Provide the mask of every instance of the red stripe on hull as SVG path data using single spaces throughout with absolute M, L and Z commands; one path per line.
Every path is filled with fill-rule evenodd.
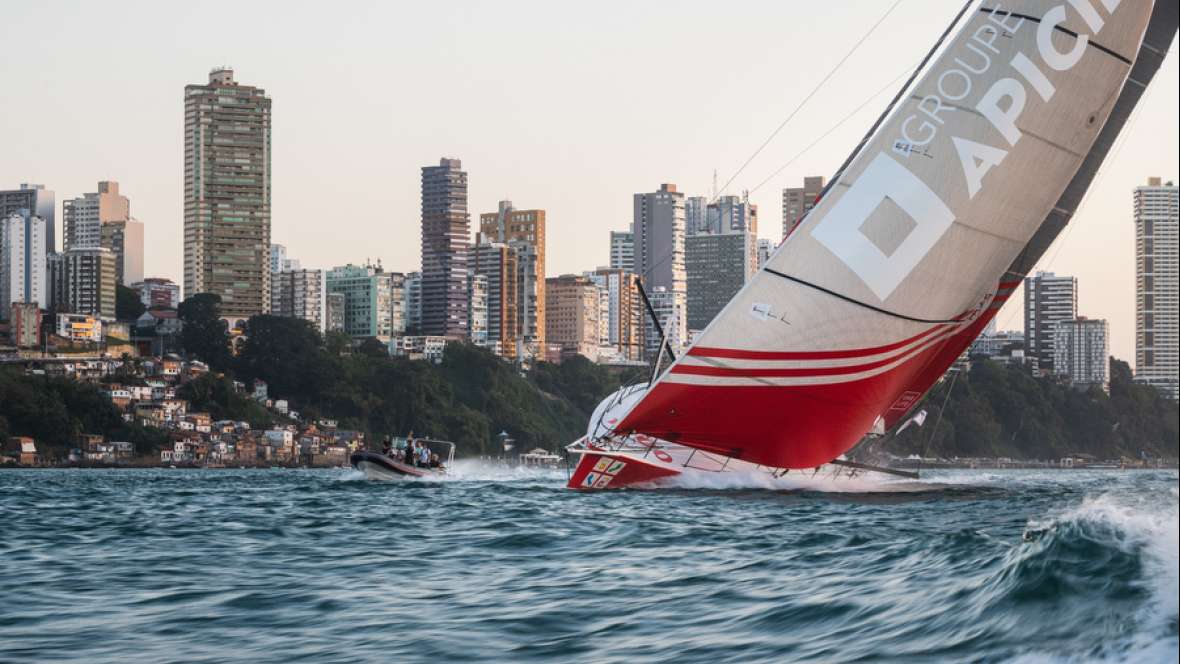
M 895 368 L 864 379 L 838 383 L 799 385 L 695 385 L 660 380 L 615 429 L 622 432 L 642 432 L 665 440 L 714 451 L 762 465 L 792 469 L 811 468 L 828 462 L 851 449 L 882 415 L 888 429 L 916 407 L 923 396 L 995 316 L 996 310 L 986 307 L 976 320 L 951 335 L 932 344 Z

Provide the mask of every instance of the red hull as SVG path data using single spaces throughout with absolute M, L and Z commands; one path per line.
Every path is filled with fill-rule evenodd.
M 584 453 L 567 485 L 568 488 L 588 490 L 593 489 L 618 488 L 646 484 L 660 479 L 679 475 L 681 471 L 654 457 L 647 459 L 640 459 L 629 456 L 615 456 L 608 453 Z

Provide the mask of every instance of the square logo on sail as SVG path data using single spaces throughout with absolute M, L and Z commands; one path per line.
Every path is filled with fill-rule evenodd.
M 583 481 L 583 486 L 593 488 L 601 476 L 599 473 L 591 472 L 586 475 Z
M 608 474 L 613 476 L 618 474 L 626 465 L 626 463 L 620 460 L 616 460 L 604 471 Z
M 610 483 L 613 477 L 609 475 L 600 475 L 593 485 L 593 488 L 599 489 L 604 488 Z
M 605 472 L 610 465 L 612 460 L 608 457 L 601 457 L 594 467 L 593 470 L 597 472 Z

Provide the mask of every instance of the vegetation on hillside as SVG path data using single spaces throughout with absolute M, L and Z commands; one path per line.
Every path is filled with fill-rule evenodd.
M 323 335 L 305 320 L 263 315 L 249 318 L 236 357 L 223 352 L 230 337 L 218 319 L 217 303 L 212 296 L 196 296 L 182 303 L 180 314 L 185 323 L 186 348 L 215 368 L 250 386 L 256 378 L 267 382 L 270 397 L 288 400 L 304 419 L 335 418 L 341 428 L 358 429 L 375 436 L 416 434 L 456 441 L 461 454 L 499 454 L 497 434 L 504 430 L 517 441 L 517 449 L 537 447 L 556 449 L 583 434 L 592 408 L 625 379 L 581 357 L 557 366 L 541 363 L 527 376 L 485 349 L 462 343 L 448 344 L 441 364 L 391 357 L 384 345 L 373 340 L 351 349 L 348 338 L 334 333 Z M 203 385 L 200 393 L 211 398 L 198 401 L 188 386 L 181 395 L 194 401 L 194 408 L 227 413 L 240 411 L 227 399 L 232 391 L 212 391 Z M 189 330 L 202 330 L 190 339 Z
M 185 322 L 184 343 L 190 354 L 208 363 L 213 371 L 183 385 L 178 395 L 190 401 L 192 411 L 208 411 L 213 418 L 246 421 L 257 429 L 275 424 L 277 418 L 248 395 L 234 390 L 233 380 L 243 381 L 250 393 L 254 379 L 266 381 L 271 399 L 285 399 L 306 419 L 335 418 L 341 428 L 362 430 L 373 438 L 411 433 L 456 441 L 461 455 L 499 455 L 497 434 L 503 430 L 516 439 L 518 451 L 538 447 L 554 449 L 581 436 L 594 406 L 622 383 L 642 377 L 642 372 L 620 375 L 578 356 L 559 365 L 539 363 L 526 375 L 486 350 L 466 344 L 449 344 L 440 364 L 390 357 L 385 346 L 371 339 L 353 348 L 348 337 L 338 333 L 323 335 L 305 320 L 259 315 L 249 319 L 236 355 L 229 352 L 230 335 L 219 315 L 219 299 L 211 295 L 197 295 L 183 302 L 178 312 Z M 912 427 L 886 446 L 894 454 L 1052 459 L 1086 452 L 1100 458 L 1180 457 L 1180 408 L 1148 386 L 1134 383 L 1126 363 L 1113 359 L 1110 395 L 1096 388 L 1080 392 L 1049 378 L 1034 378 L 1025 369 L 980 360 L 953 382 L 945 379 L 930 392 L 923 406 L 929 415 L 924 428 Z M 131 440 L 143 454 L 166 442 L 162 431 L 127 424 L 98 387 L 67 379 L 27 375 L 14 367 L 0 369 L 0 440 L 9 435 L 29 435 L 51 446 L 66 447 L 77 433 L 102 433 L 112 440 Z M 110 380 L 131 380 L 129 369 Z M 945 400 L 946 410 L 939 423 L 939 412 Z
M 138 454 L 153 453 L 168 440 L 166 434 L 160 430 L 124 423 L 119 411 L 97 386 L 78 382 L 68 378 L 28 375 L 18 367 L 0 367 L 0 440 L 5 440 L 10 436 L 29 436 L 48 446 L 63 449 L 73 446 L 75 436 L 82 433 L 101 434 L 112 440 L 133 442 Z
M 1021 459 L 1056 459 L 1075 454 L 1090 454 L 1100 458 L 1128 457 L 1137 459 L 1143 456 L 1177 458 L 1180 445 L 1180 406 L 1160 395 L 1153 387 L 1132 382 L 1132 372 L 1126 363 L 1112 358 L 1109 396 L 1096 386 L 1082 392 L 1050 378 L 1034 378 L 1023 368 L 982 360 L 972 362 L 970 371 L 952 381 L 948 378 L 931 390 L 923 407 L 929 412 L 925 428 L 910 427 L 887 447 L 894 454 L 923 453 L 939 456 L 1006 457 Z M 939 412 L 945 400 L 947 407 L 939 423 Z

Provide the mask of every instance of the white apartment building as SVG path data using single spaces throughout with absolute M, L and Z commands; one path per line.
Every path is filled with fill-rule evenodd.
M 1180 331 L 1178 327 L 1178 301 L 1180 297 L 1180 281 L 1178 275 L 1178 232 L 1177 188 L 1173 182 L 1162 184 L 1160 178 L 1152 177 L 1146 185 L 1134 189 L 1134 212 L 1136 255 L 1136 339 L 1135 380 L 1155 386 L 1173 400 L 1180 398 Z

